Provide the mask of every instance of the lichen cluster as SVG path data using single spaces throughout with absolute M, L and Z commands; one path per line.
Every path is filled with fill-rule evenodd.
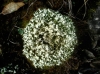
M 41 68 L 41 69 L 45 67 L 51 67 L 49 66 L 59 65 L 64 61 L 69 58 L 74 49 L 74 48 L 77 43 L 77 38 L 75 32 L 75 28 L 72 21 L 69 17 L 63 15 L 58 12 L 52 11 L 54 10 L 46 9 L 39 9 L 32 15 L 35 17 L 32 17 L 26 27 L 25 29 L 24 27 L 23 38 L 24 42 L 23 49 L 24 47 L 23 51 L 23 55 L 25 55 L 28 60 L 30 60 L 35 68 Z
M 19 68 L 19 66 L 17 65 L 13 66 L 12 62 L 11 64 L 8 64 L 8 65 L 1 68 L 0 69 L 0 74 L 7 74 L 5 73 L 12 74 L 16 74 Z

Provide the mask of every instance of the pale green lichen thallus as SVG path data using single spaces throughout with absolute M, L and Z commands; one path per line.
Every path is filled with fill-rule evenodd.
M 24 42 L 23 49 L 23 55 L 25 55 L 28 60 L 30 60 L 35 68 L 39 68 L 43 69 L 44 67 L 48 67 L 56 65 L 60 65 L 62 62 L 63 61 L 64 61 L 69 58 L 74 49 L 74 48 L 77 43 L 77 37 L 75 31 L 75 26 L 73 24 L 72 20 L 67 16 L 65 16 L 59 13 L 49 9 L 38 9 L 33 15 L 33 16 L 30 20 L 26 27 L 25 29 L 24 27 L 23 38 Z

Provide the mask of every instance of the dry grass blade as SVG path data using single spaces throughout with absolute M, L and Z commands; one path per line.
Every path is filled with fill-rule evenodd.
M 29 8 L 38 0 L 35 0 L 35 1 L 31 3 L 27 9 L 27 10 L 25 14 L 22 18 L 24 18 L 27 14 L 29 10 Z
M 69 8 L 69 16 L 72 15 L 72 1 L 70 0 L 68 0 Z
M 77 13 L 81 10 L 83 6 L 85 6 L 85 10 L 83 18 L 83 20 L 86 14 L 87 6 L 86 7 L 88 0 L 84 0 L 84 4 L 81 6 L 77 12 Z

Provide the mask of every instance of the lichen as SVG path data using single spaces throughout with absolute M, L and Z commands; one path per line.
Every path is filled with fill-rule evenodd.
M 15 72 L 19 69 L 18 65 L 12 66 L 14 64 L 10 63 L 12 64 L 8 64 L 8 65 L 1 68 L 0 69 L 0 74 L 2 74 L 11 73 L 12 74 L 12 73 L 15 74 L 17 73 Z
M 24 27 L 23 38 L 24 41 L 23 46 L 23 55 L 25 55 L 27 59 L 31 61 L 33 66 L 36 68 L 40 68 L 43 69 L 44 67 L 48 67 L 56 65 L 58 65 L 62 64 L 62 62 L 68 59 L 73 51 L 75 46 L 77 43 L 77 37 L 75 31 L 75 26 L 73 24 L 72 20 L 67 16 L 65 16 L 59 13 L 49 9 L 39 9 L 33 14 L 34 16 L 34 18 L 33 16 L 27 25 L 25 29 Z

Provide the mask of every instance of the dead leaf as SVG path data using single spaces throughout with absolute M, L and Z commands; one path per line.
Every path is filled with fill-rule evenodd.
M 25 5 L 23 2 L 11 2 L 5 6 L 4 7 L 1 13 L 0 14 L 6 15 L 16 11 L 21 7 Z

